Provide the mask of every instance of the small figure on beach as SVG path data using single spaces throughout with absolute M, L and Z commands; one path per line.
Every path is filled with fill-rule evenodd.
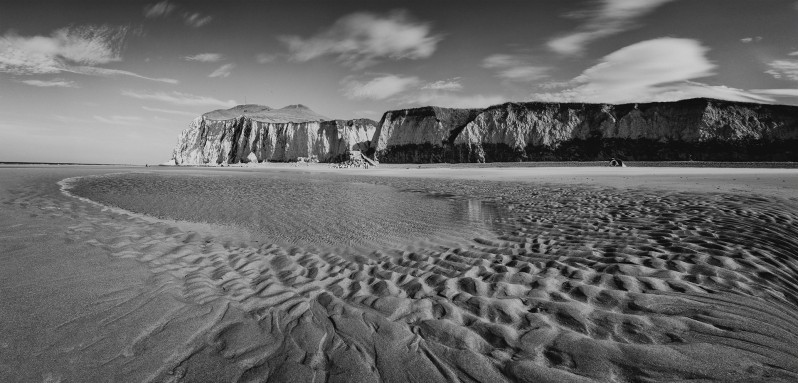
M 615 167 L 625 167 L 622 160 L 617 159 L 613 157 L 610 162 L 610 166 Z

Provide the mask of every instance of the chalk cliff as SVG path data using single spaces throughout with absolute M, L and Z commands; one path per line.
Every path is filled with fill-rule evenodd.
M 551 160 L 604 160 L 614 156 L 629 160 L 659 160 L 772 161 L 798 161 L 798 107 L 734 102 L 706 99 L 692 99 L 673 102 L 626 104 L 620 105 L 564 103 L 507 103 L 482 110 L 427 107 L 386 112 L 377 127 L 369 152 L 382 162 L 483 162 Z
M 314 157 L 323 162 L 341 161 L 349 150 L 359 150 L 382 162 L 393 163 L 535 161 L 558 160 L 606 160 L 613 157 L 629 160 L 662 161 L 668 160 L 747 161 L 798 161 L 798 107 L 734 102 L 709 99 L 691 99 L 674 102 L 626 104 L 532 103 L 508 103 L 483 109 L 457 109 L 432 107 L 387 111 L 379 123 L 367 119 L 331 120 L 302 105 L 293 105 L 280 109 L 257 105 L 242 105 L 231 109 L 209 112 L 197 118 L 180 135 L 172 156 L 175 164 L 221 164 L 272 161 L 293 161 L 301 157 Z
M 173 152 L 173 159 L 176 165 L 226 164 L 271 161 L 294 161 L 301 157 L 315 157 L 322 162 L 340 161 L 349 150 L 367 150 L 376 127 L 376 122 L 366 119 L 344 120 L 331 120 L 314 112 L 304 105 L 293 105 L 280 109 L 274 109 L 258 105 L 241 105 L 230 109 L 210 112 L 197 118 L 179 135 L 177 144 Z

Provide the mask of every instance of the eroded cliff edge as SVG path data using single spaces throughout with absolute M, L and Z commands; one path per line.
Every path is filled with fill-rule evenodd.
M 376 127 L 376 122 L 366 119 L 344 120 L 331 120 L 314 112 L 303 105 L 293 105 L 280 109 L 274 109 L 258 105 L 242 105 L 226 110 L 219 110 L 207 113 L 193 120 L 189 127 L 180 134 L 172 157 L 176 165 L 228 164 L 271 161 L 295 161 L 300 158 L 315 158 L 322 162 L 333 162 L 342 160 L 350 150 L 367 150 Z
M 382 162 L 392 163 L 411 162 L 479 162 L 573 160 L 605 160 L 611 157 L 619 157 L 628 160 L 672 161 L 677 160 L 740 161 L 798 161 L 798 107 L 734 102 L 709 99 L 692 99 L 673 102 L 625 104 L 620 105 L 568 103 L 508 103 L 483 109 L 454 109 L 427 107 L 386 112 L 378 125 L 368 152 Z

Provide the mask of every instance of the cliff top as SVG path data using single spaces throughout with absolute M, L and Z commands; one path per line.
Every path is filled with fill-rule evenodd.
M 427 106 L 393 110 L 385 112 L 397 115 L 400 113 L 406 116 L 435 116 L 436 118 L 447 117 L 453 115 L 467 115 L 472 113 L 504 108 L 513 105 L 531 109 L 537 109 L 555 106 L 578 108 L 592 106 L 610 106 L 622 108 L 645 108 L 658 105 L 672 105 L 702 107 L 709 105 L 722 106 L 735 105 L 755 107 L 768 107 L 792 109 L 796 106 L 748 102 L 732 101 L 709 98 L 693 98 L 674 101 L 659 101 L 632 103 L 617 103 L 565 102 L 533 101 L 512 101 L 494 105 L 484 108 L 449 108 L 433 106 Z
M 531 101 L 517 102 L 506 102 L 502 104 L 493 105 L 483 110 L 502 108 L 508 105 L 517 105 L 528 108 L 535 109 L 543 107 L 557 106 L 572 107 L 595 106 L 610 106 L 622 108 L 644 108 L 661 105 L 686 106 L 698 107 L 702 108 L 710 105 L 719 106 L 727 106 L 734 105 L 750 107 L 791 108 L 795 108 L 795 106 L 754 102 L 733 101 L 710 98 L 692 98 L 673 101 L 655 101 L 645 102 L 615 103 L 565 102 Z
M 317 113 L 306 106 L 299 104 L 286 106 L 280 109 L 274 109 L 268 106 L 252 104 L 245 105 L 239 105 L 229 109 L 223 109 L 217 110 L 203 114 L 203 117 L 210 120 L 229 120 L 243 116 L 254 120 L 275 123 L 323 121 L 330 119 Z

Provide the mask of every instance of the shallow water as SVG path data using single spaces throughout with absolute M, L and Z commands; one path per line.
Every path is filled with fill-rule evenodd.
M 153 173 L 129 173 L 84 178 L 75 183 L 71 190 L 75 194 L 108 205 L 159 218 L 235 226 L 249 231 L 255 241 L 286 246 L 316 246 L 342 248 L 355 247 L 370 249 L 399 248 L 424 242 L 459 241 L 488 233 L 497 214 L 495 207 L 478 199 L 448 198 L 427 193 L 405 191 L 395 187 L 348 179 L 340 180 L 287 173 L 203 175 L 168 175 Z

